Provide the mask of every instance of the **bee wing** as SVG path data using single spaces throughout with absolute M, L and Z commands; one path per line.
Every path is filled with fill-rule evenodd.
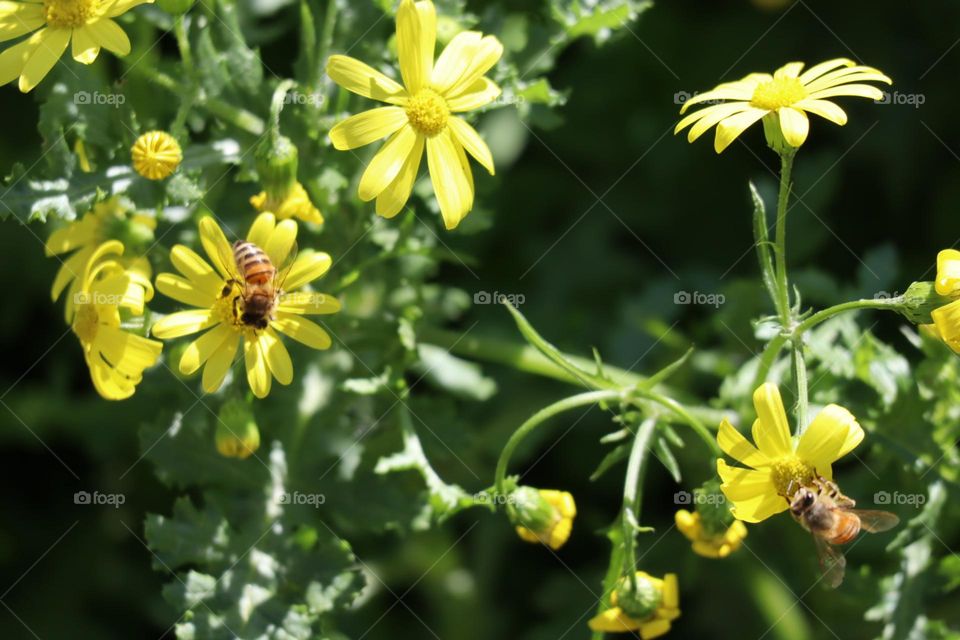
M 839 549 L 830 544 L 824 539 L 818 536 L 814 536 L 815 544 L 823 578 L 831 588 L 837 588 L 842 582 L 844 578 L 846 562 L 845 558 Z
M 282 265 L 276 265 L 276 270 L 274 276 L 274 287 L 278 293 L 282 290 L 284 284 L 295 262 L 298 255 L 298 246 L 295 240 Z
M 867 510 L 851 509 L 850 511 L 859 517 L 862 529 L 868 532 L 875 533 L 886 531 L 896 526 L 899 522 L 899 517 L 890 512 L 879 510 Z
M 238 283 L 242 283 L 244 279 L 237 266 L 232 244 L 228 244 L 223 247 L 219 242 L 217 245 L 217 251 L 219 259 L 230 276 L 233 279 Z

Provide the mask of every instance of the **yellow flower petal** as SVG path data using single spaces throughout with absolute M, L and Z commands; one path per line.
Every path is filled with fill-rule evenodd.
M 264 248 L 272 235 L 276 226 L 276 218 L 274 212 L 265 212 L 257 216 L 251 226 L 245 239 L 261 248 Z
M 407 123 L 407 116 L 404 108 L 389 106 L 370 110 L 350 117 L 340 122 L 330 130 L 329 135 L 336 149 L 343 150 L 353 149 L 364 146 L 394 133 Z
M 676 126 L 675 133 L 695 119 L 696 121 L 690 129 L 687 136 L 688 142 L 693 142 L 714 125 L 734 115 L 754 109 L 747 102 L 736 102 L 706 108 L 687 117 Z
M 800 438 L 796 453 L 799 458 L 811 464 L 817 469 L 830 466 L 833 462 L 853 450 L 864 438 L 863 430 L 849 410 L 834 404 L 825 407 L 813 420 Z
M 844 84 L 850 84 L 855 82 L 870 81 L 882 82 L 888 84 L 892 84 L 892 80 L 887 76 L 878 70 L 871 67 L 861 66 L 854 66 L 848 68 L 838 69 L 824 75 L 817 79 L 806 84 L 805 87 L 810 93 Z
M 376 154 L 362 175 L 358 191 L 359 197 L 366 202 L 372 200 L 388 187 L 397 176 L 403 168 L 408 156 L 414 148 L 418 135 L 411 126 L 406 125 L 391 137 Z
M 850 84 L 811 92 L 808 98 L 813 99 L 822 99 L 839 96 L 851 96 L 868 98 L 874 100 L 881 100 L 883 97 L 883 92 L 875 87 L 869 85 L 857 84 Z
M 175 338 L 191 334 L 213 326 L 219 321 L 211 309 L 196 309 L 173 313 L 162 318 L 152 326 L 152 334 L 156 337 L 163 339 Z
M 691 97 L 684 101 L 680 113 L 685 113 L 689 107 L 703 102 L 712 102 L 720 100 L 731 100 L 749 102 L 752 97 L 755 87 L 754 83 L 727 83 L 729 84 L 719 86 L 712 90 L 703 92 Z
M 650 640 L 661 636 L 669 632 L 671 625 L 670 620 L 660 619 L 656 619 L 649 622 L 644 622 L 640 628 L 640 637 L 644 640 Z
M 376 197 L 376 211 L 378 215 L 387 218 L 392 218 L 401 211 L 408 200 L 414 186 L 426 143 L 426 138 L 422 136 L 417 136 L 414 146 L 405 161 L 401 170 L 394 180 Z
M 368 98 L 392 104 L 404 104 L 408 97 L 408 92 L 400 84 L 362 62 L 351 57 L 342 55 L 332 55 L 328 60 L 326 69 L 329 77 L 336 83 L 349 91 Z
M 270 323 L 271 327 L 312 348 L 322 350 L 329 348 L 332 343 L 329 335 L 319 326 L 311 321 L 293 314 L 278 313 L 277 318 Z
M 474 31 L 462 31 L 453 38 L 441 53 L 434 66 L 431 76 L 431 86 L 442 95 L 446 92 L 458 81 L 469 66 L 469 62 L 477 49 L 483 37 L 481 33 Z
M 715 143 L 715 150 L 718 154 L 728 147 L 745 129 L 764 116 L 768 111 L 756 108 L 750 108 L 749 110 L 738 113 L 720 122 L 716 130 Z
M 845 125 L 847 121 L 846 113 L 837 105 L 832 102 L 824 100 L 806 99 L 799 102 L 795 103 L 794 108 L 816 114 L 832 122 L 841 126 Z
M 503 46 L 495 36 L 484 36 L 479 42 L 471 53 L 470 57 L 462 73 L 450 87 L 441 93 L 446 99 L 451 100 L 472 91 L 476 82 L 499 61 L 503 52 Z
M 128 55 L 131 49 L 131 44 L 127 36 L 123 30 L 116 22 L 109 18 L 105 18 L 88 24 L 80 29 L 88 31 L 91 39 L 98 43 L 101 47 L 105 48 L 119 56 L 124 56 Z
M 221 323 L 208 331 L 194 341 L 184 350 L 179 363 L 179 371 L 185 375 L 191 375 L 200 369 L 223 344 L 236 333 L 232 327 Z
M 116 0 L 107 10 L 105 15 L 111 18 L 116 17 L 141 4 L 148 3 L 153 3 L 154 0 Z
M 42 80 L 58 61 L 68 45 L 71 33 L 69 29 L 47 27 L 39 32 L 40 38 L 23 68 L 19 82 L 19 89 L 24 93 L 31 91 Z
M 720 459 L 717 462 L 717 471 L 723 482 L 721 487 L 724 494 L 728 499 L 735 502 L 743 500 L 749 500 L 764 495 L 777 495 L 769 470 L 755 470 L 728 466 L 724 460 Z
M 0 3 L 0 43 L 16 38 L 40 28 L 45 24 L 43 5 L 39 3 L 15 2 L 4 0 Z
M 0 85 L 7 84 L 21 75 L 26 64 L 33 54 L 47 29 L 44 29 L 35 33 L 30 37 L 4 50 L 0 55 Z
M 173 266 L 201 291 L 214 296 L 218 295 L 223 284 L 223 280 L 209 264 L 193 250 L 183 245 L 175 245 L 171 251 L 170 255 Z
M 202 308 L 214 305 L 217 295 L 201 289 L 194 283 L 173 274 L 163 273 L 157 276 L 156 285 L 157 289 L 166 296 L 187 305 Z
M 89 65 L 95 61 L 99 54 L 101 47 L 94 38 L 92 32 L 88 29 L 78 29 L 74 31 L 72 38 L 72 56 L 78 62 Z
M 95 247 L 91 246 L 75 253 L 62 264 L 55 277 L 51 290 L 51 297 L 54 301 L 58 299 L 64 288 L 82 274 L 89 259 L 94 253 Z
M 495 100 L 502 92 L 501 88 L 490 79 L 483 77 L 478 80 L 468 89 L 456 97 L 447 100 L 447 105 L 452 112 L 456 113 L 469 111 L 483 107 Z
M 765 383 L 756 389 L 753 395 L 753 401 L 759 419 L 754 423 L 752 431 L 754 441 L 761 452 L 771 458 L 787 456 L 793 453 L 793 448 L 786 414 L 779 391 L 776 385 L 769 383 Z
M 341 304 L 335 297 L 321 293 L 307 292 L 286 293 L 280 297 L 277 309 L 279 312 L 297 314 L 315 315 L 336 313 L 341 310 Z
M 244 352 L 248 383 L 255 396 L 262 399 L 269 394 L 272 378 L 262 347 L 260 338 L 251 339 L 247 338 L 244 342 Z
M 744 464 L 754 468 L 759 468 L 770 464 L 770 460 L 753 445 L 725 418 L 720 425 L 717 438 L 719 446 L 725 453 Z
M 938 253 L 937 260 L 937 272 L 935 288 L 938 294 L 942 296 L 948 296 L 956 294 L 960 289 L 960 251 L 952 249 L 946 249 Z
M 782 107 L 778 111 L 780 125 L 784 138 L 788 144 L 794 147 L 800 147 L 806 139 L 809 131 L 809 120 L 805 114 L 801 111 L 792 107 Z
M 227 373 L 232 366 L 239 345 L 240 335 L 233 330 L 208 359 L 204 367 L 202 377 L 202 386 L 205 392 L 214 393 L 220 388 Z
M 201 242 L 211 262 L 225 280 L 239 279 L 234 261 L 232 248 L 222 230 L 212 216 L 205 216 L 200 221 L 199 225 Z
M 495 171 L 494 162 L 490 150 L 486 144 L 475 129 L 463 119 L 458 117 L 451 117 L 448 121 L 448 125 L 452 131 L 456 139 L 470 155 L 474 157 L 491 175 L 495 175 Z
M 734 505 L 731 510 L 735 517 L 749 523 L 758 523 L 772 516 L 787 510 L 789 506 L 785 498 L 774 494 L 763 494 L 754 498 L 740 501 L 733 501 Z
M 455 228 L 471 209 L 473 200 L 472 176 L 468 175 L 469 167 L 464 168 L 460 156 L 462 152 L 449 129 L 427 140 L 427 153 L 429 170 L 434 189 L 447 230 Z
M 599 614 L 588 621 L 588 625 L 590 629 L 597 632 L 614 633 L 631 632 L 640 628 L 641 623 L 624 614 L 619 607 L 612 607 Z
M 288 352 L 286 348 L 275 332 L 268 328 L 265 332 L 260 335 L 260 347 L 265 355 L 266 360 L 273 375 L 281 385 L 287 385 L 291 383 L 293 378 L 293 366 Z
M 415 94 L 425 87 L 429 81 L 432 68 L 436 34 L 436 15 L 432 2 L 413 2 L 413 0 L 402 0 L 398 9 L 396 23 L 397 48 L 401 73 L 405 85 L 411 94 Z
M 287 266 L 287 260 L 295 244 L 298 230 L 298 226 L 296 222 L 291 219 L 280 221 L 275 227 L 273 232 L 268 239 L 265 246 L 261 247 L 269 257 L 275 267 L 279 268 Z
M 785 77 L 794 78 L 798 77 L 804 66 L 804 63 L 800 62 L 790 62 L 775 71 L 774 78 L 778 78 Z
M 327 253 L 308 250 L 299 254 L 287 274 L 282 287 L 289 291 L 293 291 L 325 274 L 333 262 Z
M 799 76 L 799 79 L 805 86 L 827 73 L 839 67 L 851 67 L 855 65 L 854 61 L 844 58 L 837 58 L 820 63 L 809 68 Z

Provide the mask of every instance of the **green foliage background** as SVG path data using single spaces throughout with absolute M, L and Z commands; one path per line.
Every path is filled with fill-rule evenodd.
M 256 406 L 264 447 L 245 463 L 220 458 L 212 448 L 214 397 L 197 404 L 197 384 L 182 384 L 161 365 L 148 375 L 135 398 L 120 405 L 97 398 L 74 339 L 46 294 L 58 263 L 42 257 L 47 228 L 2 223 L 0 270 L 9 275 L 0 337 L 5 355 L 0 389 L 4 500 L 0 527 L 0 636 L 110 638 L 233 637 L 217 624 L 243 625 L 243 638 L 586 638 L 610 548 L 598 532 L 617 515 L 622 469 L 589 482 L 606 449 L 597 441 L 616 426 L 598 409 L 565 415 L 521 450 L 525 484 L 569 490 L 578 498 L 578 519 L 570 543 L 557 554 L 519 542 L 504 516 L 476 507 L 426 527 L 462 497 L 490 486 L 497 454 L 512 431 L 535 410 L 571 392 L 563 383 L 484 364 L 481 370 L 411 346 L 409 335 L 444 327 L 468 336 L 520 340 L 508 313 L 472 302 L 474 293 L 516 293 L 525 296 L 522 311 L 545 337 L 569 352 L 588 356 L 592 346 L 607 362 L 647 374 L 698 347 L 689 364 L 670 380 L 685 397 L 751 417 L 749 365 L 760 347 L 752 320 L 769 312 L 753 253 L 748 179 L 771 201 L 777 160 L 755 129 L 717 158 L 708 139 L 691 145 L 671 135 L 679 107 L 674 97 L 796 59 L 811 63 L 843 55 L 882 69 L 894 79 L 894 91 L 924 96 L 921 107 L 850 101 L 843 129 L 815 119 L 794 176 L 803 202 L 792 209 L 789 260 L 805 303 L 819 307 L 931 279 L 936 251 L 955 245 L 960 142 L 953 108 L 960 8 L 942 1 L 877 9 L 875 3 L 792 3 L 762 10 L 747 1 L 664 2 L 620 26 L 640 2 L 438 2 L 438 12 L 473 16 L 483 31 L 497 34 L 508 48 L 496 78 L 521 100 L 490 111 L 479 119 L 497 161 L 496 178 L 478 175 L 478 207 L 455 234 L 440 226 L 432 197 L 390 223 L 356 202 L 353 154 L 336 153 L 323 142 L 332 113 L 313 118 L 308 107 L 287 107 L 282 130 L 301 146 L 301 175 L 329 222 L 313 241 L 335 257 L 322 289 L 342 288 L 348 311 L 330 322 L 337 346 L 321 356 L 294 352 L 297 380 Z M 867 444 L 835 471 L 847 493 L 865 502 L 877 491 L 926 495 L 923 510 L 898 504 L 899 534 L 863 540 L 849 554 L 849 577 L 839 592 L 810 588 L 817 576 L 812 543 L 786 516 L 751 528 L 746 548 L 723 562 L 705 560 L 672 528 L 673 494 L 713 474 L 708 457 L 695 438 L 677 452 L 684 479 L 679 485 L 658 465 L 646 482 L 644 522 L 657 531 L 640 538 L 646 570 L 680 574 L 682 615 L 672 633 L 737 638 L 957 637 L 959 363 L 947 350 L 915 338 L 899 317 L 866 313 L 821 327 L 811 339 L 813 402 L 840 401 L 868 430 Z M 31 179 L 71 175 L 72 205 L 104 180 L 75 173 L 68 145 L 50 143 L 80 132 L 97 153 L 98 166 L 121 165 L 138 128 L 167 125 L 179 104 L 136 69 L 142 65 L 177 75 L 169 18 L 154 7 L 123 24 L 134 44 L 131 73 L 105 55 L 76 79 L 60 67 L 32 96 L 3 87 L 0 167 L 21 163 Z M 199 75 L 208 91 L 265 118 L 273 74 L 310 82 L 310 65 L 295 46 L 302 7 L 283 1 L 211 5 L 236 31 L 215 20 L 195 38 Z M 241 153 L 211 149 L 166 190 L 172 200 L 207 205 L 242 230 L 253 217 L 246 199 L 257 190 L 251 157 L 242 155 L 256 137 L 197 109 L 187 120 L 198 145 L 234 139 Z M 343 3 L 332 49 L 369 61 L 393 59 L 391 2 Z M 104 90 L 113 79 L 129 99 L 113 108 L 70 111 L 73 90 Z M 277 521 L 272 488 L 323 492 L 325 505 L 285 508 Z M 74 491 L 123 492 L 121 508 L 75 506 Z M 25 218 L 38 195 L 29 179 L 1 198 Z M 161 217 L 164 244 L 191 242 L 196 225 Z M 719 308 L 673 304 L 681 289 L 726 295 Z M 315 78 L 338 112 L 368 107 Z M 441 484 L 402 441 L 415 429 Z M 153 185 L 135 185 L 138 205 L 148 208 L 162 196 Z M 403 384 L 413 387 L 409 416 L 397 402 Z M 308 2 L 321 33 L 326 3 Z M 71 214 L 62 199 L 35 213 Z M 264 601 L 245 619 L 242 603 Z

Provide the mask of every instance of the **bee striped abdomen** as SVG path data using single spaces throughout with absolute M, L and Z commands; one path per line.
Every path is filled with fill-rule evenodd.
M 845 544 L 856 538 L 861 529 L 860 520 L 856 515 L 848 513 L 837 514 L 839 519 L 834 530 L 834 536 L 830 542 L 834 544 Z
M 233 245 L 234 257 L 238 270 L 248 284 L 257 285 L 264 285 L 272 280 L 276 272 L 275 268 L 266 253 L 255 244 L 247 241 L 238 241 Z

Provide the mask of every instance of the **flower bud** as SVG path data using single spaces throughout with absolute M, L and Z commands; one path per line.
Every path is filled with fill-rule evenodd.
M 291 140 L 285 136 L 275 135 L 268 135 L 258 147 L 255 155 L 256 167 L 260 180 L 269 200 L 280 203 L 289 197 L 297 183 L 298 161 L 298 149 Z
M 898 311 L 912 323 L 918 325 L 925 325 L 933 322 L 931 315 L 933 311 L 950 303 L 953 300 L 938 293 L 934 282 L 914 282 L 908 288 L 906 292 L 902 297 L 902 302 Z
M 165 131 L 150 131 L 137 138 L 131 150 L 132 164 L 137 173 L 150 180 L 162 180 L 170 176 L 180 164 L 183 158 L 181 147 L 174 137 Z
M 623 576 L 616 586 L 617 604 L 627 616 L 637 619 L 645 619 L 655 613 L 662 601 L 662 594 L 653 581 L 645 574 L 639 573 L 633 576 Z
M 795 153 L 796 148 L 791 146 L 785 139 L 780 125 L 778 112 L 774 111 L 767 114 L 762 118 L 762 122 L 767 143 L 770 148 L 780 155 Z
M 670 630 L 672 622 L 680 616 L 678 578 L 675 574 L 666 574 L 662 580 L 649 575 L 644 572 L 637 572 L 632 576 L 621 577 L 611 595 L 610 607 L 590 620 L 588 624 L 592 631 L 614 633 L 635 632 L 643 639 L 648 640 L 664 635 Z
M 217 449 L 222 456 L 244 459 L 256 452 L 260 444 L 260 435 L 251 410 L 247 403 L 238 399 L 230 399 L 222 405 L 219 412 L 215 437 Z
M 555 550 L 563 546 L 571 533 L 573 520 L 576 514 L 576 506 L 571 493 L 554 490 L 544 490 L 526 486 L 522 486 L 509 493 L 507 509 L 508 515 L 521 539 L 533 543 L 543 543 Z

